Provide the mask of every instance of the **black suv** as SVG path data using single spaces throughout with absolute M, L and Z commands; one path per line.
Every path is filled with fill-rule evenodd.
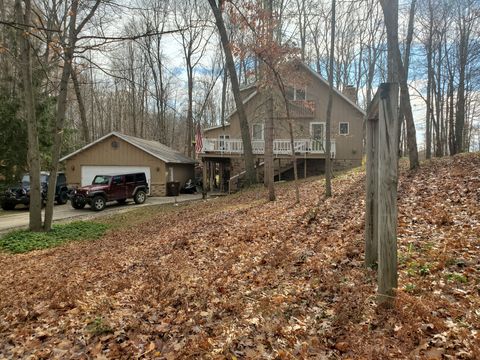
M 29 174 L 25 174 L 22 179 L 19 185 L 20 186 L 8 188 L 0 198 L 0 205 L 3 210 L 13 210 L 17 204 L 22 204 L 28 206 L 30 202 L 30 178 Z M 65 174 L 60 171 L 57 175 L 57 179 L 55 193 L 55 199 L 58 204 L 65 204 L 68 199 L 68 192 L 66 178 Z M 41 184 L 42 202 L 46 202 L 48 183 L 50 174 L 47 172 L 41 172 L 40 177 Z
M 104 209 L 108 201 L 116 201 L 121 204 L 125 203 L 128 198 L 133 198 L 136 204 L 141 204 L 145 202 L 148 192 L 148 185 L 145 173 L 128 173 L 130 174 L 107 175 L 96 175 L 91 185 L 75 189 L 71 199 L 71 204 L 74 209 L 83 209 L 87 203 L 94 211 L 100 211 Z

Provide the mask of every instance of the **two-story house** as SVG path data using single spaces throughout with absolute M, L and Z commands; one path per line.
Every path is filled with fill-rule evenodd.
M 285 98 L 280 91 L 274 91 L 274 141 L 273 148 L 276 179 L 292 179 L 292 153 L 289 126 L 292 122 L 295 152 L 297 160 L 299 177 L 318 175 L 324 171 L 325 161 L 325 125 L 329 88 L 328 82 L 304 63 L 298 62 L 294 68 L 293 74 L 289 74 L 289 86 L 285 87 Z M 224 190 L 228 190 L 228 179 L 238 177 L 244 170 L 243 148 L 238 113 L 234 111 L 228 116 L 226 126 L 217 126 L 205 129 L 203 133 L 203 148 L 200 156 L 205 166 L 211 183 Z M 355 89 L 347 86 L 343 93 L 337 90 L 334 91 L 331 124 L 331 155 L 334 169 L 349 168 L 359 166 L 362 159 L 364 111 L 356 104 Z M 249 124 L 249 129 L 259 177 L 263 176 L 263 162 L 265 146 L 265 121 L 269 115 L 266 112 L 266 100 L 268 95 L 264 89 L 260 89 L 254 84 L 241 89 L 242 97 Z M 286 96 L 289 112 L 288 118 L 285 103 Z

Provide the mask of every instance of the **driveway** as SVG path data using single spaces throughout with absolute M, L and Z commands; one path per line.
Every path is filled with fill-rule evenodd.
M 96 212 L 90 209 L 88 205 L 85 209 L 77 210 L 72 208 L 69 201 L 66 205 L 55 205 L 54 210 L 54 221 L 69 219 L 75 220 L 79 219 L 92 218 L 118 213 L 130 211 L 140 207 L 173 203 L 197 200 L 202 198 L 202 194 L 182 194 L 177 197 L 149 197 L 145 203 L 141 205 L 137 205 L 131 200 L 124 205 L 120 205 L 115 202 L 108 203 L 106 209 L 100 212 Z M 12 211 L 6 211 L 0 210 L 0 233 L 16 228 L 28 227 L 29 219 L 29 215 L 28 208 L 18 205 L 16 209 Z

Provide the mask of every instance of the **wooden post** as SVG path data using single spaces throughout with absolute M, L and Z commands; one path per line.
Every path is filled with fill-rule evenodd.
M 202 191 L 202 199 L 206 199 L 207 195 L 207 165 L 208 163 L 205 158 L 202 158 L 203 165 L 202 170 L 202 184 L 203 182 Z
M 224 192 L 224 180 L 223 176 L 224 168 L 224 164 L 225 163 L 221 162 L 219 164 L 219 188 L 220 192 Z
M 278 158 L 278 181 L 281 181 L 281 158 Z
M 304 162 L 304 179 L 308 178 L 307 177 L 307 158 L 305 153 Z
M 378 150 L 377 185 L 378 207 L 377 213 L 378 229 L 378 303 L 391 306 L 393 302 L 394 291 L 397 287 L 397 199 L 398 165 L 398 83 L 385 83 L 380 85 L 378 136 Z
M 209 189 L 210 191 L 214 191 L 215 177 L 215 162 L 209 161 Z
M 377 170 L 378 166 L 378 96 L 375 96 L 369 108 L 366 119 L 366 186 L 365 231 L 365 266 L 368 267 L 376 266 L 378 259 L 378 223 L 377 219 L 378 209 L 378 194 L 377 190 L 378 176 Z

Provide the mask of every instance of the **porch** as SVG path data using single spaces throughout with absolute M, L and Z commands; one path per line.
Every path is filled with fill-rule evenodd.
M 241 139 L 230 139 L 202 138 L 203 144 L 202 153 L 206 154 L 210 153 L 221 154 L 243 154 L 243 143 Z M 296 139 L 294 142 L 294 149 L 296 154 L 308 154 L 325 155 L 326 141 L 324 140 L 302 139 Z M 291 141 L 288 139 L 275 139 L 273 142 L 273 155 L 291 155 L 292 151 Z M 252 140 L 252 146 L 253 154 L 258 155 L 263 155 L 265 152 L 265 140 Z M 331 139 L 331 158 L 335 158 L 336 151 L 335 140 Z

